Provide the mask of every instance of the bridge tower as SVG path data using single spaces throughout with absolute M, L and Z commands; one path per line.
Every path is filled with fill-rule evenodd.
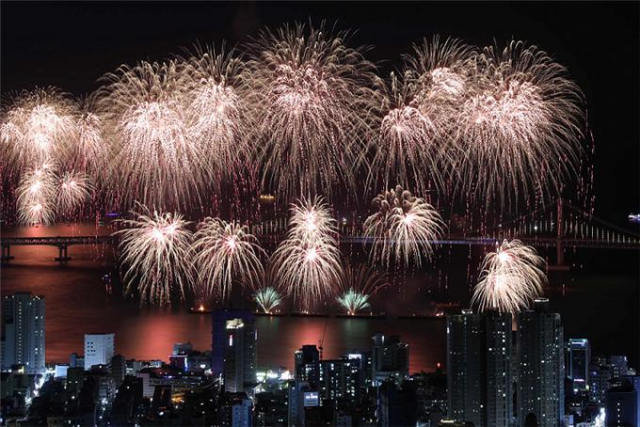
M 54 260 L 57 261 L 61 264 L 63 264 L 72 259 L 68 255 L 68 246 L 66 243 L 62 243 L 57 245 L 57 246 L 59 250 L 59 256 Z

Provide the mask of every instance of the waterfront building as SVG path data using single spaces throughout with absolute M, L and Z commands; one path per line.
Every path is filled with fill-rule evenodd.
M 115 353 L 115 334 L 111 333 L 93 333 L 84 335 L 84 369 L 89 370 L 96 365 L 108 365 Z
M 212 357 L 211 370 L 214 375 L 222 375 L 223 382 L 225 391 L 233 393 L 244 392 L 251 396 L 256 383 L 256 354 L 257 334 L 254 315 L 247 311 L 226 309 L 213 312 L 212 317 L 213 326 L 212 331 Z
M 20 292 L 4 296 L 2 302 L 2 338 L 0 344 L 0 354 L 2 370 L 10 370 L 13 365 L 24 365 L 26 374 L 44 374 L 45 370 L 45 298 L 28 292 Z
M 559 313 L 550 312 L 548 299 L 544 298 L 535 299 L 533 309 L 523 311 L 518 314 L 517 351 L 519 373 L 517 389 L 517 405 L 518 425 L 525 426 L 534 419 L 538 427 L 554 427 L 560 425 L 564 420 L 564 346 L 563 329 Z M 584 370 L 576 374 L 584 378 Z
M 401 342 L 399 336 L 386 336 L 381 333 L 377 333 L 372 336 L 373 344 L 371 357 L 372 371 L 372 379 L 376 384 L 380 384 L 386 380 L 391 378 L 398 382 L 407 377 L 409 372 L 409 349 L 408 344 Z
M 511 425 L 513 416 L 512 334 L 511 328 L 512 322 L 511 314 L 492 312 L 476 315 L 466 309 L 461 315 L 447 316 L 447 327 L 448 364 L 447 371 L 449 386 L 448 394 L 450 402 L 448 406 L 449 418 L 458 421 L 472 422 L 476 427 L 494 426 L 498 427 Z

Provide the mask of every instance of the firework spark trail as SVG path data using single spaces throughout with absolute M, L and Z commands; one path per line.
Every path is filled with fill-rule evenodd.
M 254 298 L 257 304 L 258 304 L 265 314 L 271 314 L 277 306 L 282 303 L 282 299 L 280 295 L 276 289 L 272 287 L 263 287 L 254 293 Z
M 337 183 L 342 183 L 349 189 L 354 189 L 354 167 L 371 131 L 372 113 L 379 104 L 377 92 L 373 89 L 379 82 L 374 65 L 363 58 L 364 48 L 351 48 L 346 45 L 349 36 L 347 32 L 333 33 L 322 25 L 318 28 L 297 25 L 292 27 L 285 26 L 274 32 L 264 31 L 250 47 L 251 55 L 249 65 L 253 87 L 253 103 L 257 112 L 256 134 L 263 143 L 262 158 L 264 170 L 264 181 L 274 185 L 278 194 L 286 198 L 320 192 L 331 195 Z
M 457 39 L 441 39 L 437 36 L 430 41 L 425 39 L 421 45 L 414 46 L 414 54 L 405 57 L 405 69 L 399 78 L 392 73 L 390 88 L 383 95 L 382 118 L 369 177 L 382 172 L 384 188 L 395 182 L 405 186 L 411 186 L 420 191 L 426 190 L 428 179 L 443 190 L 444 179 L 450 172 L 453 159 L 459 151 L 449 145 L 449 138 L 456 121 L 457 111 L 472 79 L 471 66 L 474 50 Z
M 357 268 L 346 265 L 341 276 L 339 286 L 341 290 L 336 299 L 340 305 L 346 309 L 349 315 L 354 315 L 358 312 L 366 308 L 370 307 L 369 298 L 379 290 L 387 286 L 387 278 L 385 274 L 379 272 L 371 267 L 361 266 Z
M 85 202 L 89 199 L 93 189 L 93 185 L 90 178 L 84 173 L 70 171 L 72 172 L 65 172 L 59 180 L 59 185 L 57 201 L 56 205 L 58 212 L 64 216 L 72 213 Z
M 517 206 L 518 200 L 544 199 L 560 192 L 562 187 L 574 176 L 582 153 L 580 142 L 582 138 L 585 119 L 582 93 L 577 85 L 567 77 L 567 70 L 535 46 L 526 47 L 523 43 L 514 41 L 502 50 L 495 47 L 487 47 L 477 57 L 476 83 L 471 87 L 461 107 L 453 140 L 466 154 L 458 157 L 455 167 L 461 177 L 459 185 L 461 194 L 474 194 L 475 203 L 496 204 L 503 209 L 511 209 Z
M 307 242 L 313 242 L 323 239 L 335 245 L 337 244 L 335 238 L 337 227 L 336 220 L 332 217 L 331 212 L 327 205 L 321 197 L 316 196 L 312 199 L 302 197 L 297 204 L 292 205 L 291 210 L 291 217 L 289 221 L 289 228 L 288 237 Z
M 195 263 L 198 267 L 200 284 L 205 287 L 210 297 L 216 295 L 224 301 L 230 297 L 233 284 L 237 280 L 243 285 L 254 289 L 259 283 L 264 271 L 260 257 L 266 256 L 256 237 L 249 233 L 248 228 L 235 222 L 229 222 L 216 218 L 206 218 L 200 225 L 195 237 L 193 248 L 195 255 Z
M 366 219 L 364 226 L 364 235 L 368 238 L 373 239 L 371 257 L 389 266 L 392 261 L 409 265 L 412 261 L 415 265 L 420 266 L 423 258 L 430 258 L 433 252 L 432 243 L 440 237 L 445 226 L 438 212 L 423 199 L 414 196 L 410 192 L 397 185 L 397 188 L 384 192 L 373 199 L 373 206 L 377 211 Z
M 535 298 L 542 295 L 543 287 L 546 282 L 546 276 L 544 272 L 545 262 L 532 247 L 528 247 L 518 240 L 507 241 L 505 239 L 495 252 L 488 253 L 482 264 L 479 280 L 474 289 L 471 303 L 478 306 L 479 311 L 493 311 L 506 312 L 514 314 L 530 306 Z
M 197 46 L 191 55 L 182 59 L 182 69 L 187 87 L 188 104 L 186 110 L 189 137 L 200 145 L 210 160 L 210 175 L 229 177 L 233 169 L 254 156 L 254 148 L 246 133 L 252 118 L 247 103 L 248 92 L 245 68 L 240 58 L 234 56 L 236 51 L 225 52 L 223 45 L 219 52 L 213 47 L 204 48 Z
M 178 290 L 182 299 L 185 295 L 185 290 L 194 283 L 191 245 L 193 234 L 185 227 L 190 223 L 182 219 L 182 215 L 175 213 L 161 213 L 157 211 L 150 212 L 148 208 L 138 203 L 138 212 L 132 211 L 136 219 L 128 220 L 118 220 L 127 227 L 113 234 L 121 236 L 119 247 L 123 264 L 127 268 L 124 277 L 129 292 L 136 285 L 141 298 L 141 304 L 150 303 L 162 305 L 170 303 L 172 294 Z
M 316 198 L 312 203 L 302 200 L 292 207 L 292 219 L 287 239 L 280 244 L 272 256 L 272 262 L 277 282 L 285 294 L 292 295 L 295 302 L 303 309 L 309 309 L 314 301 L 320 301 L 325 297 L 330 296 L 338 283 L 341 272 L 340 253 L 335 236 L 337 232 L 336 223 L 331 216 L 329 209 L 320 198 Z
M 141 62 L 133 68 L 121 66 L 115 74 L 108 74 L 104 79 L 109 83 L 100 90 L 98 104 L 110 127 L 111 163 L 108 174 L 109 186 L 116 189 L 115 199 L 126 206 L 135 200 L 156 207 L 188 207 L 190 203 L 200 200 L 200 192 L 207 178 L 208 157 L 200 139 L 191 139 L 188 129 L 188 118 L 185 111 L 185 93 L 184 74 L 179 71 L 177 62 L 172 61 L 164 63 L 153 63 Z
M 18 219 L 20 223 L 27 224 L 41 224 L 46 225 L 52 222 L 55 218 L 56 182 L 57 178 L 55 174 L 51 163 L 44 163 L 41 166 L 22 175 L 17 190 Z
M 32 91 L 23 91 L 13 99 L 9 106 L 2 113 L 2 119 L 0 123 L 0 140 L 3 145 L 4 160 L 8 161 L 15 165 L 13 172 L 19 173 L 26 169 L 50 160 L 63 164 L 66 160 L 75 139 L 75 117 L 77 110 L 77 105 L 58 89 L 50 87 L 43 89 L 36 89 Z

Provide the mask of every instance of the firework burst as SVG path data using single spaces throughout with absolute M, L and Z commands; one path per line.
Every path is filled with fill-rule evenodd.
M 448 145 L 452 127 L 455 123 L 455 114 L 467 91 L 471 75 L 469 66 L 474 50 L 455 39 L 440 40 L 437 36 L 431 41 L 424 40 L 422 45 L 414 46 L 414 54 L 405 58 L 406 62 L 405 68 L 400 77 L 392 74 L 390 87 L 383 97 L 382 110 L 383 114 L 370 171 L 370 178 L 382 172 L 384 186 L 388 187 L 392 181 L 405 185 L 410 185 L 421 191 L 427 189 L 427 179 L 442 188 L 444 175 L 450 170 L 454 151 Z
M 238 281 L 242 284 L 253 288 L 258 284 L 264 270 L 260 257 L 265 254 L 256 237 L 249 233 L 247 227 L 234 222 L 227 222 L 217 218 L 206 218 L 200 225 L 198 230 L 195 234 L 194 250 L 195 254 L 195 264 L 198 265 L 200 283 L 205 286 L 210 296 L 217 295 L 223 300 L 229 298 L 234 282 Z
M 234 57 L 235 51 L 224 52 L 224 44 L 219 52 L 213 47 L 203 48 L 197 46 L 191 56 L 183 59 L 183 70 L 188 88 L 187 94 L 188 104 L 186 108 L 189 135 L 191 139 L 197 141 L 211 161 L 211 172 L 217 176 L 228 176 L 233 168 L 253 157 L 253 147 L 246 135 L 252 117 L 247 106 L 247 89 L 244 65 L 240 58 Z
M 108 74 L 104 79 L 108 83 L 99 92 L 98 105 L 107 121 L 111 140 L 111 163 L 108 173 L 109 188 L 115 188 L 114 200 L 128 206 L 135 200 L 156 207 L 185 207 L 200 199 L 200 191 L 206 180 L 208 155 L 201 144 L 204 139 L 192 139 L 188 127 L 188 118 L 185 112 L 185 91 L 184 74 L 179 71 L 177 62 L 171 61 L 164 63 L 152 63 L 142 62 L 132 68 L 121 66 L 115 74 Z
M 124 278 L 129 291 L 136 285 L 143 305 L 148 302 L 161 305 L 170 303 L 172 294 L 177 290 L 184 299 L 185 291 L 193 282 L 193 271 L 191 247 L 192 239 L 192 233 L 186 228 L 189 222 L 183 220 L 181 215 L 176 213 L 160 213 L 156 211 L 152 213 L 145 206 L 137 204 L 140 212 L 131 211 L 136 219 L 119 221 L 127 227 L 114 233 L 120 237 L 119 248 L 122 262 L 126 267 Z
M 289 237 L 311 242 L 324 239 L 335 245 L 336 221 L 332 216 L 330 210 L 321 197 L 317 196 L 312 199 L 303 198 L 299 200 L 297 204 L 292 205 L 291 210 L 291 217 L 289 221 Z
M 341 272 L 340 253 L 336 239 L 337 229 L 328 207 L 324 204 L 320 198 L 316 198 L 313 202 L 302 200 L 291 208 L 292 216 L 287 239 L 282 242 L 272 256 L 276 280 L 285 294 L 293 296 L 294 300 L 305 309 L 309 309 L 313 301 L 318 301 L 331 294 L 333 290 L 338 283 Z
M 354 182 L 354 166 L 370 132 L 370 118 L 372 111 L 378 104 L 376 91 L 372 89 L 379 82 L 373 64 L 363 58 L 364 48 L 349 48 L 346 43 L 350 35 L 346 32 L 333 33 L 322 25 L 318 28 L 297 25 L 293 27 L 286 26 L 275 32 L 264 31 L 256 42 L 250 46 L 251 58 L 248 64 L 251 72 L 253 100 L 257 113 L 256 133 L 264 143 L 263 156 L 265 176 L 283 197 L 317 193 L 321 190 L 326 194 L 331 194 L 336 183 L 342 183 L 352 190 Z
M 364 224 L 364 235 L 368 238 L 374 240 L 371 254 L 373 259 L 377 259 L 388 266 L 394 261 L 398 263 L 403 262 L 407 266 L 412 260 L 417 266 L 421 265 L 422 257 L 430 258 L 433 252 L 432 243 L 442 235 L 444 224 L 438 212 L 422 198 L 413 196 L 410 192 L 397 185 L 397 188 L 384 192 L 372 200 L 376 212 L 367 218 Z
M 378 291 L 387 285 L 387 276 L 370 267 L 363 267 L 355 268 L 348 265 L 344 267 L 339 286 L 342 290 L 336 299 L 339 304 L 346 310 L 349 315 L 354 315 L 360 311 L 370 307 L 370 297 Z
M 59 180 L 59 187 L 57 201 L 57 205 L 58 211 L 64 215 L 71 213 L 79 207 L 90 198 L 90 194 L 93 189 L 93 185 L 90 178 L 86 174 L 77 172 L 65 172 Z
M 477 58 L 476 84 L 471 87 L 461 107 L 454 139 L 465 155 L 459 157 L 456 169 L 461 173 L 461 193 L 476 195 L 478 201 L 508 209 L 516 207 L 518 200 L 544 198 L 553 193 L 558 194 L 563 186 L 575 173 L 581 153 L 580 142 L 584 125 L 583 96 L 577 85 L 567 77 L 567 70 L 535 46 L 526 47 L 522 42 L 512 42 L 503 50 L 488 46 Z
M 17 190 L 18 221 L 24 224 L 41 224 L 46 225 L 52 222 L 55 217 L 56 183 L 57 179 L 51 164 L 45 163 L 36 169 L 26 172 L 21 178 Z
M 272 287 L 265 287 L 260 289 L 255 293 L 254 298 L 257 304 L 258 304 L 265 314 L 271 314 L 277 306 L 282 303 L 282 299 L 280 295 L 276 289 Z
M 514 314 L 528 307 L 536 297 L 541 296 L 543 287 L 546 282 L 546 276 L 544 272 L 545 262 L 532 247 L 526 246 L 518 240 L 508 241 L 504 240 L 495 252 L 487 254 L 481 267 L 481 273 L 472 297 L 472 305 L 477 305 L 480 311 L 493 311 L 506 312 Z
M 52 160 L 58 163 L 64 163 L 75 140 L 75 117 L 78 107 L 67 96 L 58 89 L 50 87 L 45 89 L 36 89 L 32 91 L 24 91 L 14 98 L 9 107 L 3 111 L 0 123 L 0 140 L 5 146 L 2 151 L 5 155 L 5 160 L 13 164 L 16 172 L 20 172 L 26 168 Z

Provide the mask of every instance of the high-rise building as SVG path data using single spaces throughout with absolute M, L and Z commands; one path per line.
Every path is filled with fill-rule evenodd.
M 451 400 L 449 404 L 449 417 L 457 421 L 471 422 L 478 427 L 498 427 L 511 425 L 513 412 L 512 337 L 511 327 L 512 323 L 511 315 L 491 312 L 480 315 L 475 315 L 466 310 L 462 315 L 448 317 L 447 329 L 448 359 L 447 374 L 450 378 L 448 394 Z
M 320 361 L 320 379 L 319 390 L 321 398 L 335 402 L 344 399 L 353 404 L 361 399 L 365 383 L 365 374 L 361 368 L 361 359 L 344 357 L 340 359 Z
M 116 388 L 119 388 L 124 381 L 126 375 L 126 371 L 127 367 L 125 358 L 121 355 L 114 355 L 111 360 L 111 372 Z
M 386 336 L 380 333 L 375 333 L 372 338 L 373 340 L 372 357 L 372 380 L 378 384 L 390 378 L 398 380 L 408 376 L 409 370 L 409 349 L 408 344 L 401 342 L 399 336 Z
M 613 355 L 615 356 L 610 356 L 608 362 L 612 369 L 613 377 L 616 378 L 622 378 L 628 374 L 628 366 L 627 357 L 623 355 Z
M 45 300 L 43 296 L 36 296 L 29 292 L 19 292 L 12 295 L 8 295 L 3 298 L 2 307 L 2 319 L 1 364 L 3 369 L 10 369 L 12 365 L 24 365 L 26 374 L 43 374 L 45 370 Z
M 300 349 L 295 352 L 295 361 L 294 359 L 295 366 L 294 375 L 296 380 L 308 382 L 311 387 L 317 388 L 319 387 L 320 367 L 320 360 L 319 351 L 316 345 L 303 345 Z
M 477 426 L 481 426 L 482 415 L 481 406 L 481 357 L 480 353 L 481 331 L 479 317 L 473 314 L 472 310 L 463 310 L 461 315 L 447 316 L 447 370 L 448 416 L 452 419 L 472 422 Z
M 486 313 L 481 316 L 482 328 L 482 363 L 484 371 L 482 397 L 482 403 L 484 410 L 484 426 L 506 427 L 510 426 L 513 413 L 512 370 L 511 356 L 512 352 L 512 316 L 507 313 Z
M 589 367 L 591 359 L 590 344 L 587 339 L 570 339 L 566 341 L 565 354 L 565 361 L 566 377 L 570 379 L 574 393 L 578 393 L 589 389 Z
M 554 427 L 564 423 L 564 349 L 563 328 L 559 314 L 550 312 L 548 299 L 544 298 L 535 299 L 533 310 L 524 310 L 518 314 L 517 353 L 519 372 L 517 394 L 518 407 L 517 412 L 519 425 L 524 426 L 534 420 L 539 427 Z
M 296 380 L 290 382 L 288 389 L 288 427 L 303 427 L 305 424 L 305 407 L 312 405 L 319 405 L 318 391 L 312 391 L 309 383 L 305 381 L 301 381 L 296 379 Z M 313 396 L 315 392 L 315 399 L 312 403 L 309 396 Z M 305 401 L 305 396 L 308 399 Z
M 629 376 L 619 379 L 614 386 L 607 390 L 605 394 L 606 408 L 606 418 L 607 426 L 617 427 L 636 426 L 640 426 L 640 377 L 634 376 Z
M 84 369 L 89 370 L 96 365 L 108 365 L 115 353 L 115 334 L 111 333 L 93 333 L 84 335 Z
M 225 392 L 237 393 L 242 392 L 252 395 L 256 382 L 256 348 L 257 334 L 254 317 L 250 312 L 243 310 L 220 310 L 214 312 L 212 316 L 213 325 L 212 332 L 213 336 L 212 357 L 212 374 L 217 375 L 222 375 Z
M 605 403 L 605 394 L 609 387 L 609 382 L 613 377 L 613 372 L 611 366 L 607 364 L 603 358 L 595 358 L 593 362 L 591 363 L 589 368 L 590 372 L 589 377 L 589 394 L 590 400 L 601 405 Z

